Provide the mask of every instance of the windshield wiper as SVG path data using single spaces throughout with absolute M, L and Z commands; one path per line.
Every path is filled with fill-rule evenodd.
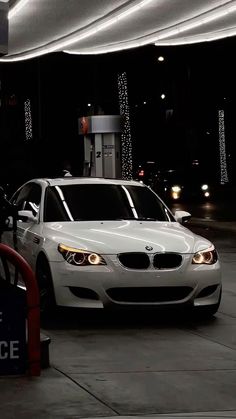
M 140 221 L 161 221 L 157 219 L 158 218 L 150 217 L 138 217 L 137 220 Z
M 76 221 L 121 221 L 125 220 L 138 221 L 163 221 L 165 220 L 160 220 L 156 218 L 152 217 L 136 217 L 138 218 L 132 217 L 121 217 L 115 218 L 115 217 L 111 219 L 111 218 L 96 219 L 96 217 L 92 219 L 78 219 L 80 218 L 73 220 Z
M 132 217 L 124 217 L 120 219 L 124 220 L 128 220 L 141 221 L 160 221 L 159 219 L 152 217 L 136 217 L 138 218 Z

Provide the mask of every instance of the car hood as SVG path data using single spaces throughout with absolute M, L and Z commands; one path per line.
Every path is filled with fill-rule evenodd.
M 52 240 L 58 244 L 60 243 L 77 248 L 80 248 L 104 254 L 114 254 L 124 252 L 142 252 L 149 251 L 153 253 L 158 252 L 194 253 L 200 250 L 205 249 L 212 244 L 206 239 L 196 235 L 186 228 L 176 222 L 167 222 L 135 221 L 115 221 L 63 222 L 49 223 L 45 224 L 43 235 L 47 238 Z

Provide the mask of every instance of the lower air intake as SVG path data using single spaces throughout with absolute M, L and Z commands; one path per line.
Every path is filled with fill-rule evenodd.
M 178 287 L 129 287 L 111 288 L 106 291 L 109 297 L 113 300 L 118 302 L 133 303 L 153 303 L 166 302 L 166 303 L 180 300 L 185 299 L 192 291 L 192 287 L 187 287 L 182 286 Z

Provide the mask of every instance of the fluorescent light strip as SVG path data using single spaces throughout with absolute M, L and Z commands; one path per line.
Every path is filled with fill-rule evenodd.
M 204 42 L 208 42 L 218 40 L 229 37 L 236 36 L 236 28 L 228 30 L 224 30 L 224 35 L 222 35 L 222 32 L 220 33 L 205 35 L 194 36 L 190 38 L 183 38 L 175 40 L 169 40 L 157 42 L 155 45 L 160 46 L 167 46 L 182 45 L 200 43 Z
M 157 42 L 161 39 L 167 38 L 172 36 L 195 28 L 208 23 L 216 20 L 222 17 L 232 13 L 236 11 L 236 4 L 233 6 L 220 6 L 220 11 L 217 12 L 213 11 L 207 12 L 203 15 L 207 17 L 199 18 L 194 18 L 189 21 L 190 23 L 185 24 L 185 23 L 180 24 L 176 26 L 176 27 L 173 34 L 173 30 L 168 31 L 168 30 L 164 31 L 164 33 L 156 38 L 156 42 Z
M 202 42 L 213 40 L 235 35 L 235 33 L 228 35 L 218 35 L 210 37 L 199 36 L 199 39 L 196 39 L 188 41 L 185 37 L 180 41 L 169 41 L 157 42 L 167 38 L 172 37 L 181 33 L 195 28 L 210 22 L 218 19 L 224 16 L 232 13 L 236 11 L 236 4 L 232 6 L 220 6 L 220 11 L 217 12 L 212 10 L 205 13 L 203 18 L 194 18 L 186 23 L 179 24 L 179 25 L 166 30 L 165 29 L 158 35 L 147 36 L 144 40 L 140 41 L 132 42 L 134 41 L 128 42 L 124 45 L 118 44 L 101 48 L 92 49 L 81 51 L 75 52 L 67 50 L 64 50 L 65 53 L 83 55 L 102 54 L 112 52 L 120 51 L 147 45 L 148 44 L 155 43 L 155 45 L 173 45 Z
M 167 30 L 161 31 L 160 35 L 156 35 L 151 38 L 147 37 L 142 41 L 133 42 L 128 42 L 124 45 L 121 44 L 99 48 L 75 52 L 67 50 L 64 50 L 65 53 L 83 55 L 102 54 L 106 53 L 113 52 L 135 48 L 149 44 L 154 43 L 157 45 L 178 45 L 178 42 L 179 41 L 169 41 L 160 43 L 157 41 L 174 36 L 185 31 L 187 31 L 205 24 L 218 19 L 224 16 L 232 13 L 236 11 L 236 4 L 232 6 L 220 6 L 220 11 L 216 12 L 212 10 L 204 13 L 204 17 L 200 19 L 196 18 L 191 19 L 192 23 L 184 23 L 180 24 L 174 28 Z M 193 40 L 189 42 L 186 40 L 179 42 L 179 44 L 189 43 L 204 42 L 204 40 Z M 219 35 L 212 39 L 212 40 L 226 37 L 234 35 Z M 206 40 L 208 41 L 211 39 L 207 38 Z
M 90 29 L 84 32 L 74 36 L 68 36 L 66 40 L 53 42 L 53 45 L 47 47 L 39 48 L 35 51 L 23 53 L 19 55 L 14 55 L 0 59 L 0 62 L 13 62 L 25 60 L 44 55 L 48 53 L 57 51 L 62 50 L 66 47 L 89 37 L 111 26 L 124 19 L 128 16 L 140 10 L 148 4 L 155 0 L 143 0 L 138 2 L 135 6 L 131 6 L 122 12 L 118 12 L 117 15 L 100 24 L 92 25 Z M 14 7 L 22 7 L 28 0 L 23 0 Z
M 189 38 L 184 38 L 173 40 L 161 40 L 155 43 L 156 46 L 162 46 L 181 45 L 199 43 L 204 42 L 208 42 L 225 38 L 229 37 L 236 36 L 236 28 L 228 30 L 226 30 L 222 33 L 209 35 L 201 35 Z M 131 43 L 123 45 L 106 47 L 94 49 L 85 50 L 77 51 L 64 50 L 63 52 L 68 54 L 77 55 L 96 55 L 109 53 L 121 51 L 140 47 L 151 43 L 149 40 L 145 42 L 141 42 Z
M 92 50 L 74 52 L 70 51 L 63 51 L 72 54 L 99 54 L 134 48 L 153 43 L 159 46 L 158 41 L 192 29 L 218 19 L 226 15 L 236 11 L 236 0 L 234 4 L 230 6 L 225 5 L 218 8 L 218 12 L 212 10 L 205 13 L 200 17 L 191 19 L 186 23 L 179 24 L 172 28 L 159 31 L 157 35 L 147 36 L 142 40 L 127 42 L 124 44 L 117 44 L 113 46 L 109 46 Z M 132 6 L 124 11 L 119 13 L 115 16 L 100 24 L 91 25 L 91 29 L 74 36 L 68 36 L 66 40 L 53 42 L 50 46 L 38 48 L 37 50 L 7 57 L 7 56 L 0 59 L 1 62 L 12 62 L 26 60 L 60 50 L 60 51 L 69 46 L 74 44 L 95 34 L 113 25 L 144 7 L 154 0 L 144 0 L 133 6 Z M 22 0 L 22 2 L 26 2 L 28 0 Z
M 29 0 L 19 0 L 10 10 L 8 14 L 8 18 L 9 20 L 13 17 L 27 4 Z
M 63 52 L 68 54 L 75 55 L 96 55 L 109 53 L 121 51 L 136 48 L 140 46 L 139 43 L 134 43 L 132 44 L 128 43 L 127 45 L 123 46 L 106 47 L 95 49 L 84 50 L 78 51 L 63 50 Z

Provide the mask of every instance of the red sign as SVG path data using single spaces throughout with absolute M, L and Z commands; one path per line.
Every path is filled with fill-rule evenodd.
M 84 117 L 80 118 L 80 130 L 82 134 L 87 134 L 88 132 L 88 118 Z

